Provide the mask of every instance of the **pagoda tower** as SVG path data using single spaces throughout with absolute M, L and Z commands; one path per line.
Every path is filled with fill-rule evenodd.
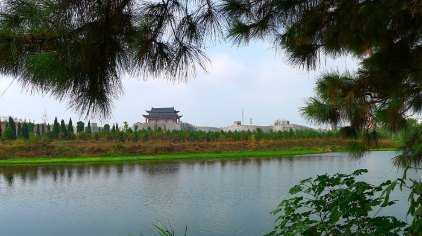
M 175 123 L 179 123 L 182 116 L 178 115 L 179 111 L 175 110 L 174 107 L 156 108 L 152 107 L 150 111 L 146 110 L 148 114 L 146 115 L 142 115 L 146 118 L 145 123 L 156 123 L 154 124 L 161 123 L 166 123 L 170 122 Z

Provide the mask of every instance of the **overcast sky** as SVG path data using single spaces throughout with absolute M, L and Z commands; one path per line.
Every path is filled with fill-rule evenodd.
M 343 70 L 353 71 L 356 67 L 356 61 L 350 58 L 327 59 L 322 61 L 319 70 L 309 72 L 301 68 L 295 67 L 287 63 L 285 55 L 281 52 L 276 53 L 269 45 L 254 43 L 250 45 L 238 47 L 225 44 L 208 49 L 207 53 L 211 60 L 207 73 L 200 72 L 197 77 L 185 82 L 174 82 L 156 79 L 144 80 L 126 77 L 123 79 L 124 93 L 119 99 L 115 101 L 110 119 L 105 120 L 91 119 L 91 122 L 96 122 L 100 124 L 117 122 L 121 124 L 126 121 L 130 124 L 140 121 L 144 122 L 143 113 L 152 107 L 175 107 L 183 115 L 182 121 L 197 125 L 222 127 L 230 125 L 236 120 L 241 120 L 243 110 L 245 123 L 250 123 L 250 118 L 254 124 L 261 125 L 273 124 L 276 119 L 284 119 L 296 124 L 312 125 L 305 122 L 298 111 L 306 98 L 312 96 L 315 79 L 322 71 Z M 0 116 L 10 116 L 42 123 L 45 112 L 49 123 L 53 122 L 55 116 L 66 121 L 71 117 L 74 122 L 84 118 L 68 108 L 66 100 L 60 102 L 48 95 L 32 94 L 24 90 L 11 78 L 1 77 L 0 82 L 0 95 L 4 92 L 0 99 Z

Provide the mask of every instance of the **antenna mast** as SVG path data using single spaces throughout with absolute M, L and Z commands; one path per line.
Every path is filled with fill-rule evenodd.
M 241 123 L 243 126 L 244 122 L 244 115 L 243 106 L 242 109 L 242 123 Z
M 47 114 L 46 107 L 42 116 L 42 122 L 45 124 L 47 124 L 48 119 Z

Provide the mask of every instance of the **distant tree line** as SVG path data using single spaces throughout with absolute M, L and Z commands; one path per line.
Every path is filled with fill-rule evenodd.
M 66 126 L 65 122 L 62 119 L 59 125 L 57 118 L 55 118 L 53 125 L 47 124 L 36 124 L 32 122 L 23 121 L 15 121 L 11 116 L 7 121 L 1 121 L 0 130 L 0 140 L 8 140 L 23 139 L 25 140 L 33 138 L 43 138 L 54 139 L 69 140 L 75 137 L 74 131 L 71 118 Z
M 59 123 L 57 116 L 52 124 L 37 124 L 30 122 L 17 122 L 10 116 L 3 126 L 0 126 L 0 140 L 30 139 L 61 140 L 96 140 L 125 142 L 129 141 L 133 142 L 164 141 L 178 142 L 191 141 L 209 142 L 218 141 L 262 141 L 260 140 L 273 141 L 287 139 L 326 138 L 338 138 L 342 136 L 340 131 L 297 130 L 279 131 L 273 131 L 265 132 L 259 128 L 253 131 L 200 131 L 191 129 L 175 130 L 166 130 L 159 127 L 155 129 L 139 129 L 136 125 L 133 130 L 126 121 L 120 128 L 118 123 L 111 124 L 106 124 L 102 127 L 92 131 L 90 120 L 86 125 L 83 121 L 77 121 L 75 127 L 71 118 L 67 123 L 62 119 Z M 400 139 L 400 133 L 392 135 L 387 129 L 379 128 L 379 134 L 381 138 L 389 138 Z M 409 123 L 413 125 L 418 125 L 414 120 L 409 119 Z
M 11 117 L 10 116 L 8 120 L 4 122 L 4 126 L 0 125 L 0 138 L 3 140 L 13 140 L 18 138 L 29 139 L 30 135 L 37 135 L 39 136 L 41 131 L 40 130 L 38 126 L 31 122 L 15 122 L 13 118 Z
M 259 128 L 253 131 L 199 131 L 191 129 L 178 130 L 164 130 L 159 127 L 155 129 L 139 129 L 136 125 L 133 130 L 126 121 L 121 128 L 117 123 L 111 124 L 105 124 L 102 128 L 92 131 L 90 120 L 86 125 L 83 121 L 77 121 L 75 127 L 71 118 L 67 123 L 62 119 L 59 123 L 57 116 L 52 124 L 35 124 L 31 122 L 15 122 L 13 118 L 9 117 L 4 126 L 4 130 L 0 127 L 0 140 L 30 139 L 61 140 L 96 140 L 124 142 L 129 141 L 136 142 L 141 141 L 145 142 L 152 141 L 169 141 L 173 142 L 196 141 L 206 142 L 221 141 L 249 141 L 272 140 L 290 139 L 311 138 L 332 138 L 340 136 L 338 132 L 326 131 L 307 130 L 295 131 L 291 130 L 287 131 L 276 131 L 264 132 Z

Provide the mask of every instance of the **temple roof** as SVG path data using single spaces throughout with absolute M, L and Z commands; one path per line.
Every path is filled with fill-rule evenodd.
M 155 114 L 143 115 L 143 117 L 153 120 L 157 119 L 160 120 L 166 120 L 179 119 L 183 116 L 180 116 L 174 113 L 163 113 L 159 114 Z
M 177 111 L 173 108 L 175 107 L 168 107 L 160 108 L 156 108 L 152 107 L 150 111 L 146 110 L 147 113 L 177 113 L 180 111 Z
M 183 116 L 181 116 L 176 113 L 180 112 L 176 110 L 172 107 L 156 108 L 152 107 L 150 111 L 146 110 L 146 111 L 148 114 L 142 116 L 144 117 L 151 120 L 166 120 L 179 119 Z

